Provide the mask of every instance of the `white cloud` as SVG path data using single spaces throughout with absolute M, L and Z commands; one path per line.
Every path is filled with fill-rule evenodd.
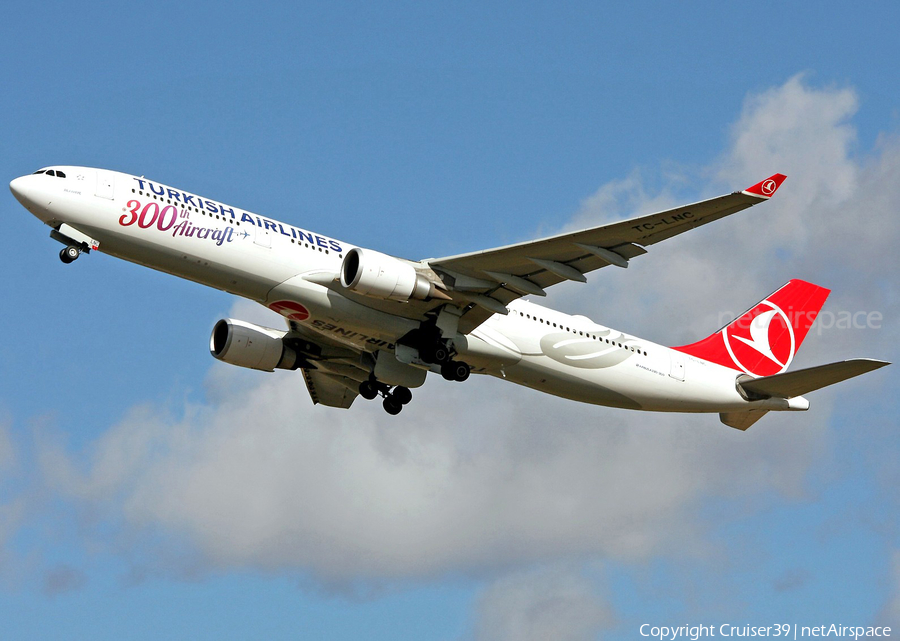
M 516 572 L 493 583 L 484 590 L 477 605 L 477 617 L 474 637 L 480 641 L 501 641 L 510 640 L 523 641 L 552 639 L 562 641 L 571 641 L 596 639 L 601 631 L 612 624 L 614 618 L 610 607 L 599 593 L 595 584 L 573 568 L 553 567 L 534 571 Z
M 399 421 L 361 401 L 350 413 L 312 407 L 296 375 L 253 375 L 253 385 L 217 395 L 222 401 L 215 407 L 189 408 L 181 420 L 140 407 L 96 443 L 90 460 L 77 465 L 67 453 L 45 446 L 43 470 L 58 491 L 120 512 L 130 529 L 164 530 L 189 538 L 212 567 L 296 568 L 330 581 L 430 578 L 448 572 L 482 572 L 565 555 L 600 555 L 635 560 L 678 547 L 700 555 L 702 538 L 695 512 L 699 499 L 710 496 L 739 497 L 770 489 L 795 495 L 802 492 L 802 475 L 818 448 L 812 422 L 806 421 L 790 431 L 738 434 L 720 426 L 715 416 L 648 416 L 575 405 L 486 379 L 460 386 L 437 380 L 423 388 Z

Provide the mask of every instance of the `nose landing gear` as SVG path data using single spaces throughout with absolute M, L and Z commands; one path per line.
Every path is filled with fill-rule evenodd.
M 73 245 L 70 245 L 65 247 L 60 251 L 59 255 L 60 259 L 63 263 L 67 264 L 71 263 L 79 257 L 81 253 L 81 251 L 78 247 Z
M 57 228 L 51 229 L 50 234 L 51 238 L 63 244 L 64 248 L 59 253 L 60 260 L 64 263 L 68 264 L 74 261 L 79 257 L 81 253 L 86 253 L 99 248 L 100 243 L 96 240 L 65 223 L 61 223 Z

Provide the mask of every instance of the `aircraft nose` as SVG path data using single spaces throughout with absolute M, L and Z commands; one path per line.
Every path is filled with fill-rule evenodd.
M 26 175 L 14 179 L 9 183 L 10 190 L 17 200 L 24 206 L 30 210 L 32 206 L 36 204 L 42 199 L 40 195 L 41 192 L 40 185 L 36 183 L 34 175 Z
M 30 212 L 43 220 L 48 206 L 52 199 L 46 189 L 46 186 L 42 184 L 40 180 L 43 176 L 26 175 L 14 179 L 9 183 L 10 190 L 17 200 Z
M 23 176 L 14 179 L 10 182 L 9 186 L 12 193 L 16 198 L 20 202 L 24 204 L 24 199 L 27 199 L 26 193 L 28 189 L 27 186 L 27 176 Z

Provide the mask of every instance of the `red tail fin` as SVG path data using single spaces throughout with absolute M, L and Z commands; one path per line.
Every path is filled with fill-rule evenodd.
M 783 372 L 787 369 L 829 294 L 831 290 L 800 280 L 792 280 L 725 327 L 701 341 L 674 349 L 705 360 L 756 376 L 767 376 Z

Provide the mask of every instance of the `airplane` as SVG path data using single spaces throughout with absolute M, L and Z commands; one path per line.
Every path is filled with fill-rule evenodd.
M 778 173 L 746 189 L 688 205 L 587 229 L 456 256 L 413 261 L 360 247 L 135 175 L 80 166 L 52 166 L 11 180 L 10 190 L 25 209 L 51 228 L 50 236 L 63 244 L 59 259 L 69 264 L 83 254 L 98 251 L 255 301 L 284 316 L 286 329 L 274 329 L 227 317 L 216 322 L 210 337 L 210 354 L 228 364 L 265 371 L 300 369 L 314 404 L 348 409 L 358 395 L 369 401 L 380 396 L 386 412 L 396 416 L 432 372 L 450 381 L 465 381 L 473 373 L 493 376 L 549 394 L 586 403 L 635 410 L 718 414 L 724 424 L 744 431 L 769 411 L 804 411 L 810 407 L 804 394 L 890 364 L 881 360 L 857 358 L 794 371 L 787 370 L 831 290 L 794 279 L 700 342 L 670 348 L 593 322 L 585 316 L 563 314 L 525 299 L 545 296 L 547 287 L 565 281 L 587 282 L 585 274 L 604 267 L 624 268 L 656 243 L 766 201 L 774 195 L 786 177 Z

